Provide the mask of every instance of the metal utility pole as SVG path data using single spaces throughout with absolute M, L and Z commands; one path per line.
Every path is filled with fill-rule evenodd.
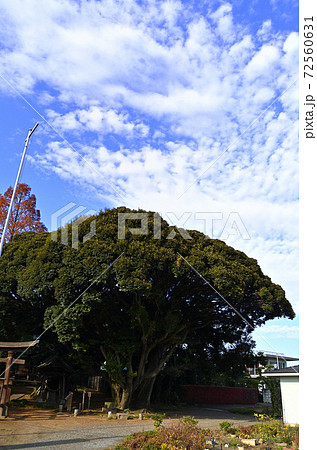
M 6 233 L 9 222 L 10 217 L 14 201 L 19 180 L 23 166 L 24 161 L 29 141 L 30 138 L 33 133 L 39 124 L 40 123 L 36 123 L 36 125 L 32 128 L 34 129 L 29 129 L 27 138 L 26 138 L 23 152 L 15 184 L 12 195 L 8 212 L 5 224 L 2 233 L 0 248 L 0 258 L 1 256 L 3 247 Z

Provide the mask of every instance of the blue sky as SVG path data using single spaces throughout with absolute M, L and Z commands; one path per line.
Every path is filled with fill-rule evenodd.
M 40 123 L 32 138 L 21 180 L 32 186 L 45 224 L 51 230 L 51 215 L 71 202 L 94 211 L 121 205 L 158 211 L 171 222 L 188 228 L 196 228 L 218 238 L 258 260 L 264 272 L 283 287 L 296 312 L 298 312 L 298 78 L 298 3 L 290 0 L 214 2 L 210 1 L 94 1 L 84 2 L 48 0 L 40 4 L 34 0 L 0 0 L 0 146 L 1 152 L 0 193 L 14 182 L 28 129 Z M 298 317 L 293 321 L 281 319 L 268 322 L 255 336 L 258 349 L 277 351 L 293 356 L 298 356 Z

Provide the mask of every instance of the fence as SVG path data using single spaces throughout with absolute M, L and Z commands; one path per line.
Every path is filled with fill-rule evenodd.
M 206 404 L 254 404 L 258 402 L 258 393 L 257 389 L 251 388 L 230 387 L 201 385 L 182 385 L 183 392 L 182 401 L 187 403 Z

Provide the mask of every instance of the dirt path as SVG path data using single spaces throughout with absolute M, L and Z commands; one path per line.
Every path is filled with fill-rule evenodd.
M 47 410 L 37 409 L 17 408 L 11 407 L 10 412 L 10 417 L 0 421 L 0 447 L 6 449 L 73 449 L 79 450 L 88 448 L 107 449 L 114 445 L 127 435 L 140 431 L 153 429 L 153 424 L 151 420 L 131 420 L 125 421 L 109 420 L 105 417 L 91 416 L 72 416 L 67 413 L 57 413 Z M 220 422 L 227 420 L 236 424 L 249 424 L 254 423 L 254 417 L 230 413 L 227 408 L 223 405 L 203 408 L 183 408 L 179 415 L 193 416 L 199 420 L 200 427 L 217 429 Z M 165 423 L 176 419 L 167 419 Z
M 55 413 L 51 411 L 39 409 L 15 408 L 10 408 L 10 417 L 0 421 L 0 444 L 1 448 L 14 449 L 25 449 L 29 448 L 46 449 L 67 449 L 106 448 L 113 445 L 124 437 L 132 433 L 139 431 L 153 429 L 152 420 L 119 422 L 115 420 L 108 420 L 104 417 L 88 416 L 81 416 L 75 417 L 66 413 Z

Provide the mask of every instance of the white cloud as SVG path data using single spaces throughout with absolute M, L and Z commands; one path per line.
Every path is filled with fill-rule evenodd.
M 290 326 L 282 325 L 284 326 L 274 325 L 267 325 L 264 327 L 259 329 L 259 333 L 264 335 L 268 337 L 276 338 L 297 339 L 298 339 L 299 335 L 299 327 L 294 325 L 295 326 Z
M 264 40 L 265 39 L 269 38 L 271 35 L 272 26 L 272 22 L 269 18 L 268 20 L 264 21 L 261 28 L 258 30 L 257 35 L 259 37 Z
M 229 56 L 231 60 L 233 59 L 236 64 L 244 64 L 246 60 L 248 60 L 254 47 L 254 45 L 252 41 L 252 37 L 249 35 L 245 35 L 243 39 L 239 41 L 232 45 L 229 51 Z
M 245 72 L 246 76 L 249 81 L 253 81 L 257 76 L 269 77 L 274 71 L 275 66 L 280 59 L 280 52 L 278 47 L 274 45 L 269 45 L 265 44 L 255 55 L 246 67 Z
M 60 131 L 88 131 L 97 132 L 101 134 L 114 133 L 121 135 L 132 135 L 136 134 L 145 137 L 149 132 L 148 126 L 139 121 L 133 122 L 129 120 L 128 114 L 123 114 L 111 109 L 102 108 L 97 106 L 91 106 L 86 109 L 78 109 L 64 114 L 60 114 L 53 110 L 47 110 L 47 116 L 50 123 L 55 128 Z

